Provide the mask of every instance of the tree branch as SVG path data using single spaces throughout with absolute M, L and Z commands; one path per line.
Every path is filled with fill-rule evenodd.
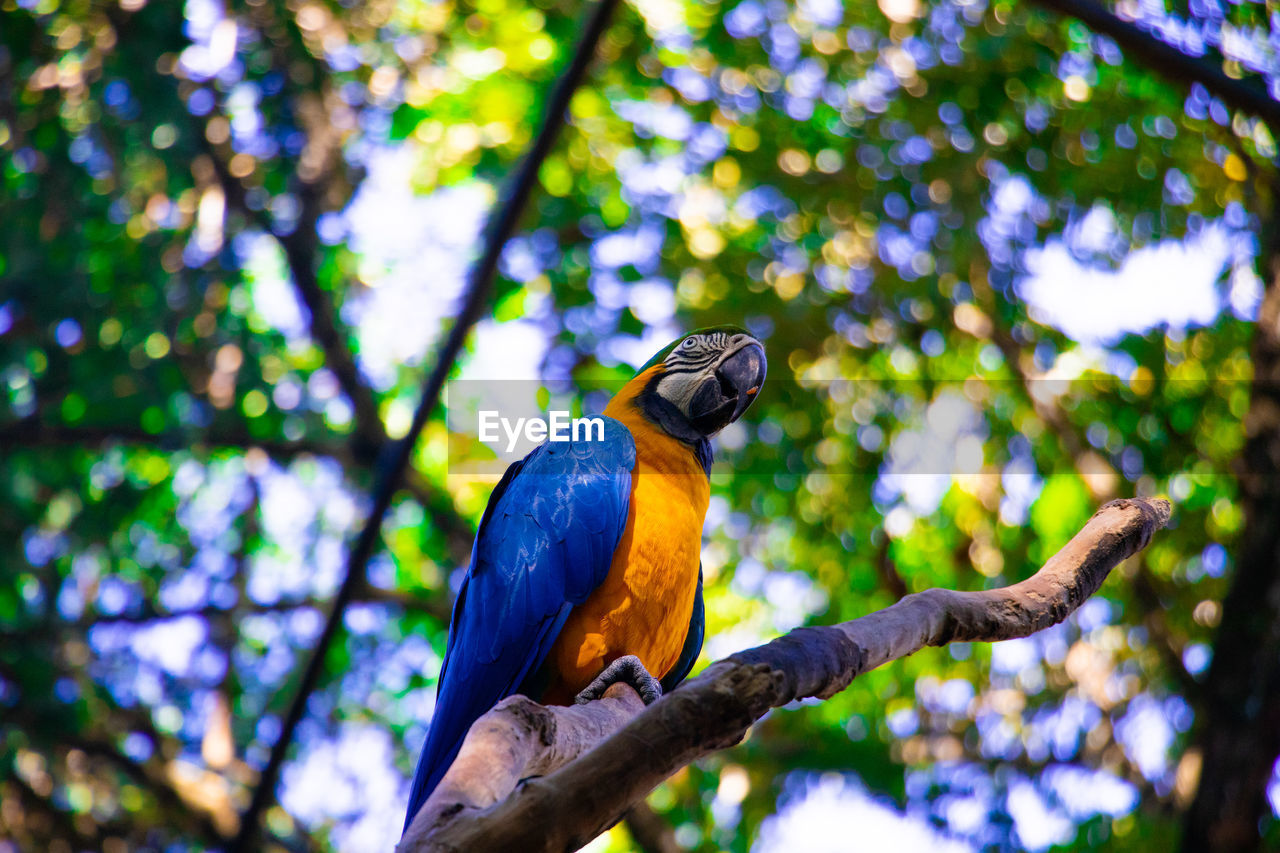
M 1240 498 L 1246 522 L 1236 550 L 1230 587 L 1224 597 L 1211 660 L 1196 716 L 1194 745 L 1203 756 L 1195 798 L 1186 812 L 1181 850 L 1212 850 L 1227 853 L 1245 853 L 1261 849 L 1260 822 L 1268 813 L 1267 789 L 1280 753 L 1280 531 L 1280 220 L 1275 209 L 1264 212 L 1260 262 L 1268 276 L 1251 351 L 1254 374 L 1249 409 L 1242 423 L 1246 438 L 1238 463 Z
M 361 374 L 350 346 L 346 330 L 339 327 L 333 303 L 319 282 L 315 265 L 315 224 L 320 212 L 321 190 L 314 182 L 303 182 L 299 190 L 302 212 L 296 227 L 288 234 L 280 234 L 264 209 L 255 210 L 249 205 L 245 187 L 231 172 L 220 152 L 201 135 L 202 145 L 212 164 L 219 184 L 228 203 L 274 238 L 283 250 L 293 285 L 308 313 L 310 335 L 323 351 L 325 366 L 332 371 L 353 409 L 356 431 L 360 444 L 356 449 L 357 456 L 367 461 L 372 459 L 385 441 L 385 433 L 372 390 Z
M 646 802 L 640 801 L 631 807 L 624 816 L 624 822 L 636 845 L 642 853 L 682 853 L 683 848 L 678 843 L 672 826 Z
M 458 565 L 467 564 L 476 531 L 470 521 L 460 514 L 451 497 L 435 487 L 417 470 L 410 468 L 406 473 L 403 486 L 425 510 L 429 523 L 438 528 L 446 543 L 449 555 Z M 452 604 L 451 598 L 446 605 L 451 608 Z M 448 594 L 447 587 L 440 592 Z
M 325 657 L 336 636 L 345 609 L 364 580 L 367 563 L 378 541 L 380 528 L 392 498 L 410 464 L 413 447 L 439 400 L 445 381 L 463 347 L 470 329 L 479 320 L 491 292 L 501 253 L 517 225 L 537 181 L 537 173 L 563 126 L 571 97 L 583 79 L 618 0 L 600 0 L 591 13 L 571 61 L 552 93 L 540 130 L 523 162 L 512 178 L 502 204 L 486 229 L 483 254 L 472 271 L 463 305 L 427 379 L 409 431 L 403 439 L 386 446 L 368 518 L 349 555 L 345 576 L 312 654 L 301 675 L 299 686 L 282 724 L 282 729 L 243 817 L 238 836 L 228 849 L 234 853 L 247 853 L 254 848 L 261 815 L 275 796 L 276 782 L 292 737 L 303 715 L 309 697 L 319 683 Z
M 1185 53 L 1138 26 L 1113 14 L 1104 5 L 1086 0 L 1032 0 L 1038 5 L 1063 15 L 1076 18 L 1098 33 L 1108 36 L 1133 57 L 1166 77 L 1184 84 L 1198 83 L 1229 106 L 1257 116 L 1275 131 L 1280 129 L 1280 103 L 1269 96 L 1264 87 L 1252 81 L 1230 77 L 1222 69 L 1211 62 Z
M 268 603 L 261 603 L 251 600 L 239 600 L 229 608 L 208 604 L 196 607 L 175 609 L 158 608 L 151 603 L 140 609 L 117 614 L 88 613 L 66 625 L 73 628 L 83 630 L 102 624 L 144 624 L 188 617 L 214 618 L 233 614 L 237 617 L 273 613 L 286 613 L 305 608 L 322 610 L 331 604 L 331 599 L 310 596 L 301 598 L 286 598 Z M 411 592 L 387 589 L 366 585 L 352 595 L 351 603 L 393 605 L 411 611 L 432 615 L 443 623 L 447 623 L 451 613 L 451 602 L 445 598 L 427 598 Z M 32 635 L 28 630 L 0 628 L 0 638 L 13 640 L 30 639 Z
M 56 743 L 47 746 L 49 756 L 59 749 L 79 749 L 87 755 L 97 757 L 130 779 L 132 783 L 151 794 L 165 811 L 172 828 L 205 845 L 220 846 L 227 838 L 218 827 L 209 808 L 185 798 L 165 771 L 166 762 L 179 748 L 176 742 L 151 728 L 146 731 L 156 748 L 151 756 L 144 760 L 136 760 L 123 753 L 115 743 L 121 732 L 136 727 L 124 722 L 109 703 L 96 709 L 102 718 L 83 731 L 59 731 Z M 50 720 L 58 719 L 58 711 L 36 706 L 28 709 L 16 708 L 6 710 L 7 720 L 13 725 L 21 727 L 29 741 L 44 745 L 50 729 Z M 72 815 L 51 802 L 49 806 L 74 823 Z M 151 723 L 150 716 L 145 716 L 145 723 Z M 21 686 L 22 680 L 14 679 Z
M 349 443 L 310 438 L 298 440 L 260 439 L 241 429 L 228 429 L 216 424 L 206 429 L 153 434 L 136 425 L 127 424 L 107 425 L 83 424 L 74 426 L 43 422 L 34 416 L 0 426 L 0 450 L 58 446 L 97 447 L 112 443 L 134 444 L 173 449 L 199 445 L 242 449 L 259 448 L 273 458 L 287 460 L 305 454 L 332 457 L 347 467 L 360 462 Z M 410 469 L 402 485 L 426 511 L 431 523 L 440 529 L 452 559 L 460 563 L 468 559 L 474 531 L 469 521 L 460 514 L 450 498 L 435 487 L 419 473 Z
M 847 687 L 856 676 L 929 645 L 940 646 L 954 641 L 987 642 L 1027 636 L 1062 621 L 1099 588 L 1112 568 L 1144 547 L 1171 516 L 1168 501 L 1139 498 L 1109 502 L 1032 578 L 1002 589 L 971 592 L 936 589 L 910 595 L 886 609 L 836 626 L 800 628 L 768 644 L 723 659 L 622 725 L 639 704 L 629 686 L 615 685 L 601 702 L 570 708 L 543 708 L 522 697 L 511 697 L 479 720 L 468 735 L 458 759 L 416 817 L 398 849 L 403 852 L 483 850 L 560 851 L 574 849 L 591 840 L 672 773 L 705 754 L 737 743 L 752 724 L 771 709 L 805 697 L 829 698 Z M 590 746 L 613 726 L 618 730 L 597 746 Z M 517 780 L 555 769 L 543 778 Z
M 351 457 L 349 449 L 344 443 L 307 439 L 294 441 L 256 438 L 244 430 L 225 429 L 216 425 L 200 430 L 154 434 L 132 424 L 103 425 L 87 424 L 71 426 L 64 424 L 42 422 L 33 416 L 20 420 L 0 425 L 0 449 L 20 449 L 55 446 L 77 446 L 96 447 L 114 442 L 175 448 L 196 445 L 233 447 L 243 449 L 258 447 L 273 457 L 288 459 L 307 453 L 344 459 Z
M 25 818 L 25 811 L 36 810 L 46 815 L 51 823 L 57 826 L 58 838 L 74 838 L 77 843 L 89 849 L 99 848 L 102 840 L 96 828 L 92 833 L 86 833 L 69 814 L 57 807 L 51 797 L 40 794 L 17 774 L 10 774 L 5 784 L 13 787 L 17 793 L 12 799 L 16 803 L 22 803 L 20 815 Z M 0 826 L 6 830 L 6 836 L 17 841 L 34 840 L 34 835 L 26 820 L 14 828 L 9 826 L 5 816 L 0 814 Z M 12 802 L 6 795 L 5 803 Z M 47 841 L 47 836 L 38 840 Z M 7 795 L 13 792 L 3 791 Z
M 1001 321 L 994 293 L 984 276 L 972 276 L 975 298 L 989 315 L 991 327 L 987 338 L 996 344 L 1032 408 L 1058 439 L 1080 476 L 1088 485 L 1095 499 L 1108 500 L 1115 498 L 1119 474 L 1112 478 L 1101 478 L 1110 485 L 1106 490 L 1098 488 L 1099 478 L 1089 477 L 1084 462 L 1092 452 L 1077 426 L 1055 397 L 1036 394 L 1032 384 L 1037 381 L 1028 371 L 1033 368 L 1009 330 Z M 1144 559 L 1138 563 L 1134 586 L 1136 600 L 1143 609 L 1143 621 L 1154 647 L 1175 680 L 1189 699 L 1199 695 L 1200 686 L 1195 677 L 1187 670 L 1168 624 L 1147 563 Z M 1094 453 L 1093 458 L 1113 469 L 1109 462 Z
M 1135 598 L 1143 609 L 1142 622 L 1158 655 L 1175 680 L 1184 697 L 1195 705 L 1203 694 L 1203 686 L 1186 667 L 1182 657 L 1183 645 L 1170 629 L 1165 616 L 1165 609 L 1157 579 L 1144 556 L 1133 576 L 1133 587 Z
M 318 245 L 316 227 L 341 161 L 341 140 L 328 113 L 321 104 L 330 82 L 323 72 L 323 63 L 312 62 L 312 71 L 322 77 L 316 91 L 294 92 L 288 102 L 308 140 L 308 150 L 295 160 L 292 178 L 301 210 L 293 228 L 284 232 L 265 208 L 251 205 L 245 184 L 231 173 L 228 158 L 232 150 L 229 142 L 213 144 L 193 114 L 194 137 L 212 165 L 216 180 L 229 205 L 275 240 L 283 251 L 294 289 L 307 311 L 310 336 L 324 353 L 324 365 L 332 371 L 353 409 L 356 440 L 353 449 L 357 459 L 366 464 L 374 460 L 387 438 L 373 390 L 362 375 L 349 342 L 350 334 L 341 322 L 329 293 L 320 285 L 316 261 Z M 285 81 L 295 79 L 288 68 L 289 58 L 271 38 L 267 43 L 276 45 L 272 52 L 275 69 Z M 296 33 L 296 21 L 287 13 L 282 20 L 264 8 L 260 13 L 273 19 L 268 23 L 258 20 L 263 30 L 281 28 L 286 24 Z M 311 53 L 303 49 L 298 55 L 311 59 Z

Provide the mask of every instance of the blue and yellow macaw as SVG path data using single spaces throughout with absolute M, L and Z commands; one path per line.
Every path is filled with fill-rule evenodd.
M 648 704 L 685 678 L 701 649 L 704 631 L 700 550 L 703 524 L 709 500 L 710 438 L 741 415 L 759 392 L 767 371 L 762 344 L 740 327 L 722 326 L 694 331 L 661 350 L 612 399 L 604 411 L 604 439 L 545 443 L 509 468 L 493 492 L 479 526 L 468 572 L 455 602 L 434 714 L 412 787 L 405 829 L 452 763 L 471 724 L 504 697 L 519 693 L 549 705 L 594 699 L 617 680 L 633 684 Z

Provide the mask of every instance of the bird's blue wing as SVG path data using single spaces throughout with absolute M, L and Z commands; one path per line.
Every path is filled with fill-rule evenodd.
M 605 417 L 604 441 L 548 442 L 509 468 L 491 496 L 473 547 L 470 567 L 455 602 L 446 654 L 439 680 L 435 709 L 412 787 L 405 829 L 452 762 L 471 723 L 511 693 L 544 662 L 573 606 L 584 601 L 605 579 L 627 521 L 635 453 L 634 440 L 625 425 Z
M 700 564 L 694 600 L 694 604 L 689 625 L 679 658 L 674 666 L 660 681 L 664 693 L 672 690 L 686 678 L 694 665 L 703 645 L 705 628 L 705 613 L 703 597 L 703 582 L 702 569 Z

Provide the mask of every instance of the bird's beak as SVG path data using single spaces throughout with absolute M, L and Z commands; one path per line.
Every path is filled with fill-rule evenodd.
M 711 436 L 741 417 L 762 388 L 767 373 L 767 364 L 763 348 L 758 341 L 744 335 L 736 348 L 729 350 L 714 371 L 714 375 L 703 382 L 695 394 L 690 407 L 690 419 L 695 428 L 704 435 Z

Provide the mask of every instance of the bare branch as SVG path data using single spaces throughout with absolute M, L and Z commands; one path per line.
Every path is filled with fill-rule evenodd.
M 188 617 L 213 618 L 230 615 L 241 616 L 275 613 L 285 613 L 307 608 L 322 610 L 331 605 L 331 599 L 312 596 L 300 598 L 284 598 L 267 604 L 245 599 L 228 608 L 210 604 L 192 608 L 168 609 L 149 605 L 139 609 L 117 614 L 89 613 L 68 624 L 71 627 L 84 630 L 98 624 L 144 624 Z M 367 585 L 352 596 L 351 603 L 381 604 L 398 606 L 408 611 L 424 613 L 434 616 L 443 623 L 447 623 L 450 615 L 451 602 L 444 596 L 428 598 L 412 592 L 384 589 Z M 16 639 L 31 638 L 31 633 L 20 629 L 0 629 L 0 638 Z
M 120 718 L 108 704 L 102 711 L 105 719 L 81 732 L 62 733 L 56 746 L 50 745 L 48 749 L 79 749 L 87 755 L 102 759 L 107 765 L 128 777 L 132 783 L 149 792 L 165 810 L 174 828 L 203 843 L 218 846 L 226 841 L 206 804 L 198 804 L 184 797 L 165 770 L 168 760 L 159 748 L 149 759 L 139 761 L 128 756 L 114 744 L 120 733 L 111 731 L 112 724 L 120 724 Z M 21 727 L 29 741 L 44 742 L 39 733 L 47 727 L 47 712 L 43 709 L 9 709 L 7 719 L 13 725 Z M 174 744 L 173 740 L 157 732 L 149 731 L 154 743 Z M 73 823 L 72 815 L 51 802 L 48 806 Z
M 309 439 L 293 441 L 255 438 L 244 429 L 230 429 L 217 425 L 188 432 L 153 434 L 136 425 L 127 424 L 107 425 L 85 424 L 72 426 L 58 423 L 44 423 L 33 417 L 0 426 L 0 450 L 56 446 L 74 446 L 97 447 L 113 443 L 137 444 L 173 448 L 203 445 L 232 447 L 244 449 L 258 447 L 273 457 L 287 459 L 307 453 L 341 459 L 349 458 L 349 448 L 343 443 Z
M 877 557 L 875 563 L 882 585 L 896 600 L 901 598 L 908 594 L 908 589 L 905 581 L 898 570 L 890 551 L 890 537 L 881 530 L 881 542 L 877 550 Z
M 455 763 L 415 819 L 399 848 L 401 852 L 484 850 L 560 851 L 575 849 L 591 840 L 672 773 L 705 754 L 737 743 L 753 723 L 772 708 L 807 697 L 829 698 L 847 687 L 856 676 L 924 648 L 959 641 L 994 641 L 1027 636 L 1062 621 L 1101 586 L 1111 569 L 1146 546 L 1172 513 L 1167 500 L 1130 499 L 1109 502 L 1033 577 L 1003 589 L 971 592 L 935 589 L 908 596 L 887 609 L 835 626 L 798 629 L 768 644 L 729 657 L 638 714 L 606 740 L 575 758 L 575 754 L 636 705 L 629 687 L 610 688 L 620 704 L 595 703 L 570 709 L 543 709 L 520 696 L 507 700 L 475 724 Z M 552 774 L 516 785 L 517 780 L 556 768 Z
M 643 711 L 644 705 L 630 685 L 614 684 L 599 701 L 586 705 L 542 706 L 521 695 L 506 698 L 478 720 L 469 731 L 459 755 L 416 818 L 405 839 L 416 836 L 420 827 L 430 827 L 447 820 L 460 809 L 480 810 L 508 795 L 525 776 L 550 773 L 591 749 Z
M 632 806 L 624 815 L 624 822 L 638 848 L 644 853 L 682 853 L 683 849 L 678 843 L 672 826 L 646 802 L 642 801 Z
M 1170 629 L 1165 616 L 1165 609 L 1157 579 L 1144 557 L 1139 563 L 1133 577 L 1133 587 L 1135 598 L 1142 608 L 1142 624 L 1146 628 L 1153 647 L 1173 677 L 1185 698 L 1198 702 L 1203 692 L 1203 687 L 1186 667 L 1182 655 L 1184 643 Z
M 475 534 L 474 525 L 460 514 L 451 497 L 433 486 L 420 472 L 411 468 L 406 473 L 403 486 L 423 508 L 430 523 L 438 528 L 448 547 L 448 552 L 456 563 L 464 564 L 468 561 Z
M 1038 5 L 1060 14 L 1078 19 L 1096 32 L 1108 36 L 1133 57 L 1164 76 L 1182 84 L 1198 83 L 1229 106 L 1257 116 L 1275 130 L 1280 130 L 1280 104 L 1256 81 L 1233 78 L 1213 63 L 1185 53 L 1131 22 L 1114 15 L 1104 5 L 1088 0 L 1034 0 Z
M 251 206 L 245 184 L 231 173 L 226 155 L 231 151 L 229 144 L 215 145 L 197 128 L 197 139 L 213 165 L 216 178 L 229 204 L 277 241 L 284 253 L 293 287 L 307 310 L 310 336 L 323 351 L 325 365 L 332 371 L 353 409 L 357 440 L 356 458 L 365 463 L 373 461 L 387 438 L 373 390 L 360 371 L 350 344 L 350 333 L 342 323 L 329 293 L 321 285 L 317 271 L 317 224 L 336 179 L 340 177 L 342 139 L 324 105 L 325 93 L 332 85 L 321 64 L 312 60 L 312 70 L 317 73 L 316 91 L 296 92 L 288 101 L 308 140 L 306 150 L 296 160 L 291 181 L 300 203 L 298 219 L 290 230 L 283 231 L 264 208 Z M 263 8 L 251 14 L 263 30 L 286 28 L 299 37 L 293 15 L 277 16 L 271 8 Z M 273 65 L 286 81 L 295 78 L 287 69 L 292 58 L 271 38 Z M 300 49 L 298 56 L 311 58 L 311 52 Z
M 356 449 L 357 455 L 365 461 L 373 460 L 386 437 L 373 392 L 359 371 L 344 328 L 340 328 L 335 309 L 329 295 L 320 285 L 315 266 L 315 224 L 320 212 L 321 189 L 313 183 L 304 183 L 299 192 L 302 202 L 302 214 L 296 228 L 287 234 L 278 233 L 269 215 L 262 209 L 255 210 L 249 205 L 245 186 L 232 175 L 221 153 L 201 136 L 202 145 L 212 164 L 220 186 L 229 204 L 275 238 L 283 251 L 293 284 L 308 312 L 310 335 L 324 353 L 325 366 L 332 371 L 353 409 L 356 432 L 361 444 Z
M 1036 413 L 1058 439 L 1068 457 L 1074 461 L 1078 473 L 1088 485 L 1096 500 L 1109 500 L 1114 498 L 1119 477 L 1088 476 L 1097 472 L 1088 470 L 1088 462 L 1105 464 L 1107 470 L 1112 470 L 1110 462 L 1091 452 L 1078 427 L 1056 398 L 1034 393 L 1030 362 L 1008 328 L 1001 321 L 994 292 L 984 278 L 974 277 L 975 297 L 989 314 L 990 330 L 987 336 L 1001 350 L 1006 364 L 1017 379 L 1024 396 Z M 1153 578 L 1144 560 L 1138 563 L 1134 584 L 1136 602 L 1143 608 L 1142 617 L 1156 651 L 1174 679 L 1189 699 L 1199 695 L 1200 685 L 1182 661 L 1181 649 L 1167 623 L 1165 611 L 1153 586 Z
M 360 462 L 349 442 L 311 438 L 297 440 L 263 439 L 251 435 L 245 430 L 216 424 L 204 429 L 154 434 L 137 425 L 125 424 L 107 425 L 89 424 L 71 425 L 43 422 L 34 416 L 12 423 L 0 425 L 0 450 L 59 446 L 95 448 L 116 443 L 149 446 L 168 450 L 195 447 L 227 447 L 245 450 L 257 447 L 274 459 L 289 460 L 305 454 L 335 458 L 349 469 Z M 431 524 L 439 528 L 453 560 L 460 563 L 468 559 L 474 530 L 470 522 L 460 514 L 449 496 L 436 488 L 420 473 L 409 470 L 402 486 L 425 509 Z
M 52 797 L 43 795 L 34 790 L 26 781 L 16 774 L 11 774 L 0 786 L 0 792 L 5 793 L 5 803 L 21 804 L 21 815 L 29 810 L 44 814 L 56 828 L 58 838 L 74 838 L 79 844 L 90 849 L 98 848 L 102 841 L 98 828 L 94 827 L 92 832 L 85 832 L 70 815 L 55 805 Z M 0 816 L 0 828 L 4 828 L 7 838 L 18 841 L 35 840 L 33 831 L 25 825 L 9 826 L 5 816 Z M 24 819 L 23 824 L 31 823 Z M 41 843 L 48 839 L 40 838 Z M 12 790 L 6 790 L 10 785 Z

